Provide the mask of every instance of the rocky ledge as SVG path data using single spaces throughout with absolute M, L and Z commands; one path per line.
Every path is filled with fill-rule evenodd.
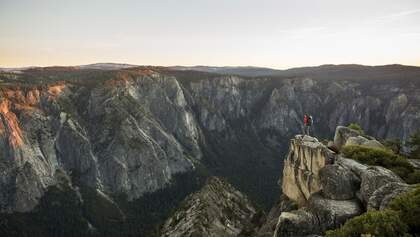
M 334 229 L 345 223 L 348 219 L 361 214 L 367 210 L 383 210 L 392 198 L 411 187 L 390 170 L 377 166 L 367 166 L 346 158 L 332 150 L 338 151 L 342 146 L 352 144 L 361 144 L 365 146 L 378 147 L 383 145 L 371 137 L 362 136 L 357 131 L 343 127 L 337 127 L 336 134 L 331 149 L 312 137 L 299 135 L 291 140 L 288 154 L 285 162 L 282 183 L 283 194 L 289 199 L 299 204 L 299 208 L 295 210 L 282 212 L 278 218 L 273 236 L 292 237 L 323 235 L 326 230 Z
M 302 205 L 307 201 L 312 194 L 317 192 L 321 189 L 320 182 L 319 171 L 328 164 L 333 162 L 334 157 L 334 153 L 321 143 L 315 138 L 307 136 L 298 135 L 293 139 L 291 139 L 289 152 L 285 161 L 284 164 L 282 187 L 283 193 L 291 199 Z

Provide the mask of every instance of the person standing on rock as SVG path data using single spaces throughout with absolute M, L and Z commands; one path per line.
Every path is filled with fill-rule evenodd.
M 304 132 L 303 130 L 304 135 L 307 135 L 307 130 L 309 117 L 306 113 L 303 118 Z
M 303 119 L 304 127 L 304 135 L 306 135 L 310 136 L 310 129 L 313 124 L 313 117 L 311 116 L 307 116 L 309 115 L 305 114 Z
M 313 123 L 313 118 L 311 114 L 309 117 L 308 115 L 307 128 L 307 135 L 310 136 L 310 131 L 312 127 Z

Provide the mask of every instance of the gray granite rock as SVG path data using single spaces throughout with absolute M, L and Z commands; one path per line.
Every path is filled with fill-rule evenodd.
M 356 194 L 360 187 L 360 179 L 349 169 L 344 168 L 336 163 L 332 165 L 328 165 L 322 168 L 319 173 L 322 191 L 322 195 L 327 198 L 335 200 L 346 200 L 355 198 Z
M 335 157 L 335 153 L 330 150 L 315 138 L 307 136 L 296 135 L 295 138 L 290 141 L 289 151 L 286 159 L 284 165 L 282 180 L 282 191 L 287 197 L 296 202 L 301 206 L 305 204 L 310 195 L 317 192 L 321 189 L 321 182 L 319 176 L 319 171 L 325 166 L 334 162 Z
M 212 237 L 223 236 L 239 236 L 249 228 L 253 228 L 251 223 L 256 211 L 245 195 L 244 195 L 224 181 L 215 177 L 211 177 L 202 189 L 188 197 L 183 204 L 165 223 L 161 231 L 161 237 L 206 236 Z
M 349 139 L 353 137 L 358 137 L 360 134 L 360 132 L 356 130 L 343 126 L 338 126 L 335 131 L 334 140 L 334 145 L 339 149 L 340 149 L 345 145 L 348 140 Z
M 367 207 L 368 210 L 382 210 L 387 207 L 387 206 L 392 199 L 398 195 L 411 189 L 413 187 L 411 187 L 405 183 L 397 182 L 391 182 L 386 184 L 375 190 L 368 200 Z
M 274 236 L 283 237 L 283 236 L 296 237 L 314 235 L 322 235 L 327 230 L 336 228 L 345 223 L 349 219 L 363 213 L 363 208 L 361 204 L 357 199 L 347 200 L 335 200 L 327 199 L 318 194 L 314 194 L 308 201 L 307 205 L 303 208 L 294 211 L 281 213 L 280 217 L 279 217 Z
M 368 147 L 377 148 L 386 148 L 380 142 L 375 139 L 369 139 L 365 137 L 361 136 L 356 136 L 358 137 L 349 137 L 346 142 L 345 145 L 360 145 Z
M 397 183 L 404 184 L 401 178 L 391 171 L 385 168 L 377 166 L 372 166 L 374 167 L 370 167 L 363 172 L 361 176 L 361 185 L 360 192 L 362 200 L 365 205 L 368 205 L 370 199 L 378 189 L 382 188 L 381 187 L 390 183 Z

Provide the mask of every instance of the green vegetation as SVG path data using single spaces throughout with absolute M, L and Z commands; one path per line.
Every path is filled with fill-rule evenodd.
M 410 184 L 415 184 L 420 183 L 420 171 L 416 170 L 413 172 L 408 174 L 407 177 L 406 182 Z
M 335 230 L 327 231 L 325 237 L 346 237 L 373 236 L 382 237 L 400 236 L 404 237 L 415 236 L 419 236 L 420 232 L 420 186 L 417 186 L 414 190 L 403 193 L 399 195 L 390 202 L 387 209 L 379 211 L 369 211 L 360 216 L 350 219 L 341 227 Z
M 394 154 L 391 150 L 382 149 L 356 145 L 350 145 L 344 147 L 342 151 L 344 156 L 355 160 L 363 164 L 381 166 L 391 170 L 398 175 L 405 181 L 410 184 L 415 183 L 420 183 L 420 172 L 415 170 L 405 157 L 398 155 Z
M 393 152 L 398 155 L 400 155 L 402 150 L 403 145 L 401 140 L 399 139 L 389 139 L 382 142 L 382 143 L 385 147 L 389 149 Z
M 412 159 L 420 159 L 420 129 L 418 129 L 415 133 L 411 135 L 407 142 L 407 144 L 410 149 L 409 157 Z
M 383 237 L 400 237 L 411 236 L 407 234 L 408 230 L 408 226 L 399 218 L 398 212 L 391 210 L 385 210 L 383 211 L 371 211 L 367 212 L 360 216 L 355 217 L 346 222 L 341 228 L 331 231 L 327 231 L 325 237 L 359 237 L 363 235 L 370 234 L 374 236 Z
M 399 195 L 391 201 L 388 207 L 394 211 L 398 211 L 402 221 L 407 224 L 409 228 L 411 233 L 420 234 L 420 186 L 417 186 L 414 190 L 407 192 L 403 193 Z
M 360 125 L 356 123 L 350 123 L 347 127 L 354 130 L 358 131 L 361 136 L 362 134 L 363 136 L 364 132 Z

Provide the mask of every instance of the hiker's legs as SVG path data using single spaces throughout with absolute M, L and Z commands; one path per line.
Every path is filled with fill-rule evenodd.
M 306 135 L 310 136 L 310 128 L 312 127 L 308 126 L 307 125 L 307 130 Z

